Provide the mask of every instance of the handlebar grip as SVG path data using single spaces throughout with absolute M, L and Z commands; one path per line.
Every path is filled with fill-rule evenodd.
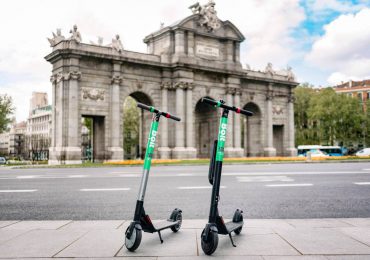
M 253 116 L 254 113 L 250 111 L 238 108 L 237 108 L 235 112 L 238 113 L 242 114 L 246 116 Z
M 206 98 L 202 98 L 201 101 L 202 102 L 206 103 L 213 106 L 216 106 L 218 102 L 214 100 Z
M 181 121 L 181 119 L 180 118 L 175 116 L 168 113 L 165 113 L 164 117 L 165 116 L 167 118 L 173 119 L 173 120 L 177 121 Z
M 137 107 L 150 111 L 151 111 L 151 107 L 141 103 L 137 103 Z

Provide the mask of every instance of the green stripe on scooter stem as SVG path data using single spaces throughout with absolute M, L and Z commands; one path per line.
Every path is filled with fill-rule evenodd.
M 150 112 L 152 112 L 153 113 L 155 109 L 153 109 L 155 108 L 151 106 L 150 108 Z
M 217 149 L 216 156 L 216 161 L 221 161 L 222 163 L 224 156 L 224 149 L 226 140 L 227 126 L 228 118 L 224 117 L 221 117 L 220 122 L 218 137 Z
M 145 154 L 144 165 L 144 169 L 149 171 L 150 170 L 151 162 L 153 156 L 155 145 L 157 134 L 158 126 L 159 122 L 157 121 L 153 121 L 149 135 L 146 152 Z
M 219 101 L 218 101 L 216 105 L 216 107 L 220 107 L 222 103 Z

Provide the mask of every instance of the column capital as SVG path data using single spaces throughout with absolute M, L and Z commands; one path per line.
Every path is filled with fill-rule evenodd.
M 268 90 L 266 94 L 266 100 L 268 101 L 272 101 L 272 100 L 274 96 L 274 94 L 272 90 Z
M 241 96 L 242 94 L 242 90 L 239 88 L 235 88 L 235 95 L 237 96 Z
M 118 75 L 116 75 L 112 77 L 111 82 L 112 84 L 121 85 L 123 80 L 123 77 Z
M 57 83 L 57 75 L 55 74 L 51 76 L 50 77 L 50 82 L 53 84 Z
M 288 103 L 294 103 L 295 101 L 295 97 L 293 93 L 292 93 L 288 95 Z
M 235 94 L 236 90 L 236 88 L 228 87 L 225 89 L 225 94 L 228 95 L 226 94 L 231 94 L 231 95 Z
M 162 90 L 167 90 L 172 88 L 172 82 L 170 81 L 164 81 L 166 82 L 162 82 L 160 86 Z
M 173 88 L 177 89 L 176 88 L 182 89 L 186 90 L 184 89 L 188 89 L 192 90 L 194 88 L 194 84 L 192 82 L 178 81 L 180 82 L 176 82 L 173 86 Z
M 71 71 L 67 73 L 64 76 L 65 80 L 71 80 L 69 79 L 76 80 L 80 80 L 81 76 L 81 72 L 79 71 Z

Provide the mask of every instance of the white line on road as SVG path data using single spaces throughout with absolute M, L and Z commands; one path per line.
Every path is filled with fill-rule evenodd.
M 24 193 L 35 192 L 38 190 L 34 189 L 36 190 L 0 190 L 0 193 Z
M 295 180 L 286 176 L 273 176 L 269 175 L 271 176 L 256 176 L 240 177 L 236 177 L 238 182 L 271 182 L 275 181 L 290 182 L 294 181 Z
M 20 179 L 30 179 L 38 177 L 39 176 L 34 176 L 29 175 L 25 176 L 18 176 L 15 178 Z
M 89 176 L 87 175 L 70 175 L 67 177 L 72 178 L 84 178 Z
M 129 188 L 97 188 L 93 189 L 81 189 L 79 190 L 85 192 L 94 191 L 128 191 L 131 189 Z
M 276 184 L 264 185 L 267 187 L 304 187 L 313 186 L 313 184 L 308 183 L 305 183 L 301 184 Z
M 356 182 L 353 184 L 360 185 L 370 185 L 370 182 Z
M 368 172 L 363 172 L 359 171 L 332 171 L 324 172 L 326 171 L 306 172 L 230 172 L 222 173 L 223 176 L 250 176 L 269 175 L 314 175 L 333 174 L 368 174 Z
M 187 177 L 190 176 L 194 176 L 194 174 L 184 173 L 180 173 L 175 176 Z
M 211 186 L 190 186 L 188 187 L 178 187 L 178 189 L 182 190 L 186 190 L 201 189 L 210 189 L 213 187 Z M 223 189 L 227 187 L 225 186 L 220 186 L 220 188 L 222 188 Z
M 121 177 L 129 177 L 127 178 L 135 177 L 133 178 L 137 177 L 141 177 L 141 175 L 137 174 L 122 174 L 118 176 Z

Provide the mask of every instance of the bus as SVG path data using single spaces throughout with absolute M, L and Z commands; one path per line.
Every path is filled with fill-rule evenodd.
M 345 149 L 339 146 L 330 146 L 312 145 L 302 145 L 298 146 L 298 156 L 306 156 L 306 153 L 309 151 L 314 151 L 319 150 L 325 153 L 330 156 L 343 156 L 345 152 Z

